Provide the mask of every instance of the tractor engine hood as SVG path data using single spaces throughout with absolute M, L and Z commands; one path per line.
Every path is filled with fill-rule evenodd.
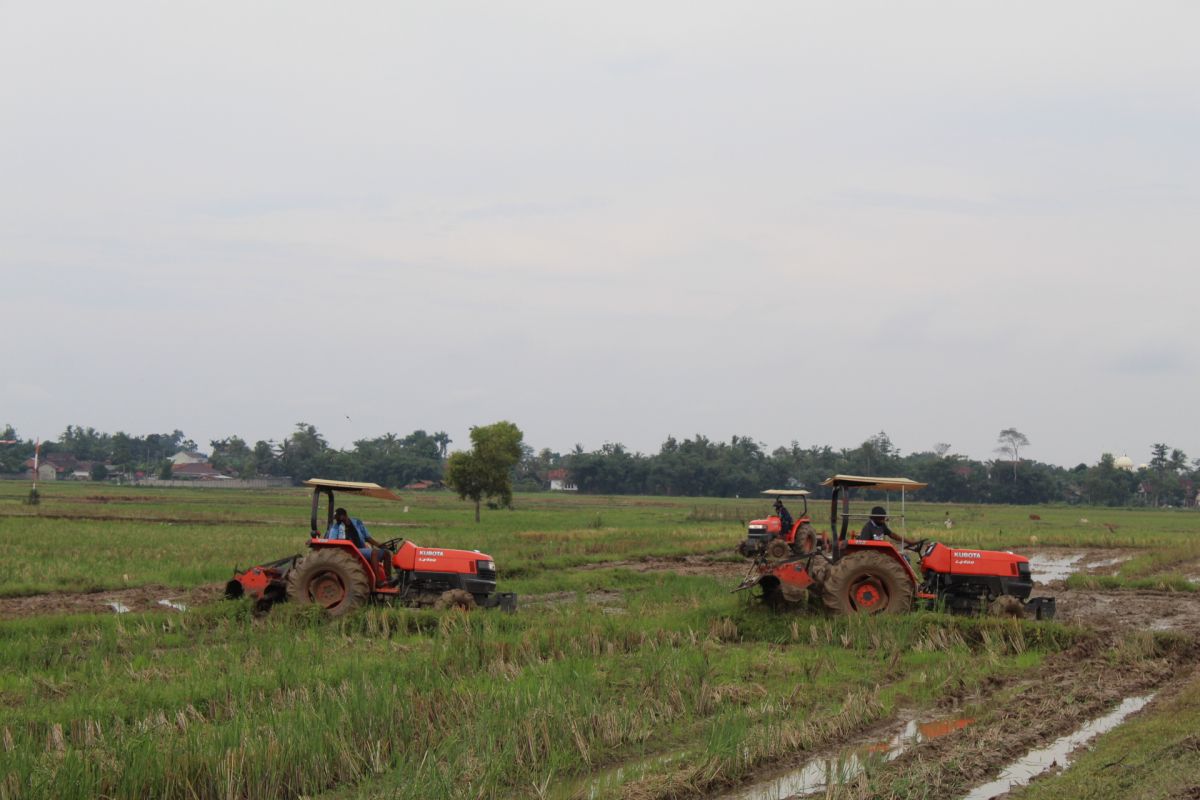
M 393 564 L 400 569 L 425 572 L 470 573 L 490 574 L 493 579 L 495 575 L 495 563 L 490 555 L 476 551 L 433 547 L 424 547 L 408 541 L 403 541 L 393 559 Z
M 782 524 L 779 516 L 771 516 L 767 518 L 752 520 L 748 523 L 748 534 L 777 534 L 782 532 Z

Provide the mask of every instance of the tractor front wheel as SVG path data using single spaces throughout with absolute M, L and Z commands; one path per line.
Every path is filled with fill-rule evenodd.
M 368 598 L 370 592 L 367 574 L 360 563 L 348 553 L 333 549 L 318 549 L 301 559 L 288 574 L 287 591 L 289 601 L 300 604 L 315 604 L 323 606 L 331 616 L 340 616 L 364 604 Z
M 464 611 L 470 611 L 475 609 L 477 604 L 473 595 L 465 590 L 457 589 L 445 591 L 434 604 L 434 608 L 438 610 L 458 609 Z
M 766 546 L 766 555 L 772 559 L 781 559 L 786 557 L 789 553 L 789 548 L 787 543 L 782 539 L 774 539 Z
M 1011 595 L 1001 595 L 991 602 L 988 609 L 989 613 L 994 616 L 1022 619 L 1025 615 L 1025 610 L 1023 605 L 1019 598 Z
M 902 613 L 911 609 L 914 598 L 914 586 L 904 568 L 893 558 L 881 552 L 865 551 L 849 554 L 832 566 L 824 582 L 822 593 L 825 606 L 835 613 L 845 614 Z

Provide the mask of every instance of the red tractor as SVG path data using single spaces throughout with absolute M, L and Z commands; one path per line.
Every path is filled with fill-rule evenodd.
M 907 491 L 921 488 L 926 485 L 903 478 L 883 478 L 837 475 L 821 484 L 832 489 L 831 512 L 831 536 L 804 535 L 779 559 L 769 555 L 771 542 L 756 555 L 751 574 L 734 592 L 760 585 L 763 599 L 774 607 L 816 598 L 834 613 L 895 613 L 908 611 L 919 601 L 928 606 L 941 606 L 950 611 L 966 613 L 988 610 L 993 613 L 1049 619 L 1055 615 L 1054 598 L 1030 598 L 1033 582 L 1027 558 L 1013 553 L 954 548 L 923 540 L 904 546 L 918 555 L 921 576 L 916 573 L 901 551 L 887 540 L 859 540 L 849 528 L 851 519 L 870 516 L 850 513 L 850 489 L 900 491 L 902 511 Z M 753 527 L 738 552 L 754 549 L 750 541 L 759 539 Z
M 805 490 L 769 489 L 760 494 L 775 498 L 774 509 L 776 513 L 763 519 L 750 520 L 747 539 L 738 545 L 738 553 L 747 557 L 765 556 L 772 559 L 783 559 L 790 553 L 799 555 L 815 546 L 816 533 L 811 523 L 807 502 L 810 492 Z M 794 519 L 783 504 L 783 498 L 799 498 L 803 503 L 803 511 L 799 518 Z
M 303 604 L 319 604 L 337 617 L 371 600 L 396 602 L 419 607 L 499 608 L 512 612 L 516 607 L 516 594 L 496 592 L 496 566 L 491 556 L 477 551 L 421 547 L 400 537 L 381 543 L 392 553 L 393 578 L 389 583 L 382 563 L 374 569 L 351 540 L 325 538 L 317 524 L 321 495 L 327 497 L 326 531 L 334 520 L 334 491 L 396 501 L 401 499 L 378 484 L 318 479 L 310 479 L 304 484 L 313 488 L 308 552 L 236 572 L 226 586 L 226 597 L 233 599 L 248 595 L 257 599 L 256 609 L 267 610 L 272 603 L 287 600 Z

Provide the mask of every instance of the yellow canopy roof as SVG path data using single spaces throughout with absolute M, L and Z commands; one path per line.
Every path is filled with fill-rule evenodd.
M 801 497 L 810 495 L 811 493 L 806 490 L 782 489 L 769 489 L 761 492 L 761 494 L 768 496 L 787 497 Z
M 343 481 L 315 478 L 304 481 L 304 485 L 318 488 L 322 488 L 362 495 L 379 499 L 398 501 L 402 499 L 389 490 L 375 483 Z
M 895 490 L 913 490 L 925 487 L 929 484 L 913 481 L 907 478 L 887 477 L 878 477 L 843 475 L 838 474 L 822 482 L 822 486 L 848 486 L 888 491 Z

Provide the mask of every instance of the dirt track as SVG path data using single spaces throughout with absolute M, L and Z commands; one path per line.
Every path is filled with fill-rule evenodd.
M 1119 590 L 1068 590 L 1063 581 L 1055 581 L 1035 588 L 1034 594 L 1058 598 L 1058 620 L 1103 631 L 1132 630 L 1174 630 L 1187 633 L 1200 640 L 1200 593 Z M 153 611 L 176 613 L 174 609 L 158 604 L 159 600 L 168 599 L 191 607 L 220 599 L 223 592 L 223 583 L 183 590 L 155 585 L 86 593 L 57 592 L 24 597 L 0 598 L 0 619 L 50 614 L 93 613 L 113 613 L 109 603 L 120 603 L 131 611 Z M 730 583 L 731 588 L 748 573 L 745 563 L 717 560 L 703 554 L 674 558 L 652 558 L 592 563 L 575 568 L 581 571 L 621 568 L 639 572 L 671 572 L 684 575 L 707 575 Z M 575 600 L 575 592 L 522 597 L 522 606 L 545 607 Z M 589 601 L 599 605 L 619 604 L 619 591 L 600 591 L 588 596 Z M 1108 572 L 1113 567 L 1106 565 L 1094 568 L 1084 565 L 1085 572 Z
M 59 614 L 115 613 L 109 603 L 118 603 L 132 612 L 149 611 L 160 611 L 170 613 L 179 613 L 178 609 L 160 604 L 158 600 L 168 600 L 191 607 L 215 601 L 222 596 L 224 589 L 223 584 L 212 584 L 187 590 L 154 585 L 86 593 L 59 592 L 22 597 L 0 598 L 0 619 Z

